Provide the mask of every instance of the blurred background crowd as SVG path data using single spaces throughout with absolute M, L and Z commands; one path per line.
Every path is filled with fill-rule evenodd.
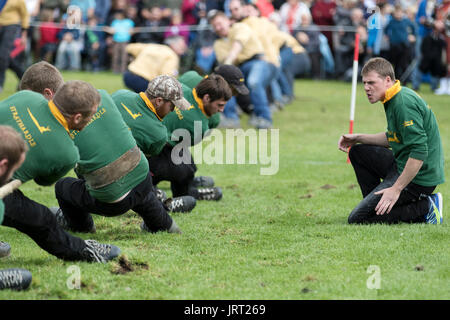
M 27 65 L 40 60 L 46 60 L 62 70 L 112 71 L 116 73 L 125 73 L 133 53 L 126 47 L 132 43 L 153 43 L 170 47 L 180 58 L 178 66 L 179 75 L 188 70 L 195 70 L 201 74 L 209 74 L 217 63 L 213 45 L 216 37 L 208 22 L 207 15 L 212 10 L 222 10 L 233 20 L 229 0 L 8 0 L 0 15 L 0 69 L 11 69 L 20 77 Z M 450 19 L 450 0 L 275 0 L 249 0 L 245 1 L 252 9 L 251 15 L 267 17 L 283 31 L 292 35 L 305 50 L 296 57 L 294 74 L 296 78 L 335 79 L 350 81 L 356 32 L 360 35 L 359 54 L 360 65 L 373 56 L 382 56 L 393 63 L 398 79 L 419 91 L 421 82 L 427 82 L 436 94 L 450 94 Z M 4 82 L 4 76 L 0 73 L 0 87 Z

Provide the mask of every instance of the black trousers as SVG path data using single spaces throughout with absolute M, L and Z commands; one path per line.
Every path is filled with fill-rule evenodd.
M 5 206 L 5 213 L 3 226 L 14 228 L 32 238 L 42 249 L 59 258 L 66 260 L 82 260 L 80 253 L 86 246 L 84 240 L 68 233 L 59 226 L 54 215 L 48 208 L 28 198 L 19 190 L 15 191 L 3 199 Z
M 427 198 L 434 191 L 435 187 L 426 187 L 411 183 L 402 191 L 396 203 L 390 212 L 383 215 L 376 215 L 375 209 L 382 195 L 375 195 L 375 192 L 390 187 L 395 183 L 399 176 L 393 154 L 390 149 L 379 146 L 360 144 L 353 146 L 350 150 L 349 157 L 354 169 L 362 194 L 364 198 L 351 213 L 348 219 L 348 223 L 396 223 L 401 222 L 418 223 L 425 222 L 425 216 L 429 209 L 429 202 Z
M 390 46 L 389 55 L 390 61 L 394 67 L 394 71 L 397 79 L 401 79 L 402 76 L 408 67 L 412 60 L 411 51 L 408 44 L 403 43 L 399 44 L 394 44 Z
M 197 168 L 191 155 L 189 154 L 190 159 L 190 164 L 174 164 L 171 158 L 173 147 L 169 145 L 166 145 L 159 155 L 150 157 L 148 159 L 150 171 L 153 175 L 153 182 L 155 186 L 161 181 L 170 181 L 173 197 L 177 197 L 187 195 L 193 196 L 194 198 L 198 198 L 199 194 L 196 188 L 192 184 Z
M 21 26 L 17 24 L 12 25 L 0 26 L 0 87 L 3 87 L 5 79 L 5 74 L 12 60 L 10 54 L 14 47 L 14 42 L 16 38 L 20 36 Z M 17 73 L 16 68 L 17 67 L 15 62 L 13 62 L 13 67 L 15 72 Z
M 172 219 L 167 212 L 167 208 L 157 199 L 152 182 L 150 172 L 144 181 L 131 190 L 129 194 L 119 202 L 113 203 L 106 203 L 98 200 L 91 196 L 86 187 L 85 180 L 73 178 L 64 178 L 58 181 L 55 186 L 55 194 L 61 209 L 70 226 L 74 231 L 85 232 L 90 230 L 94 225 L 91 213 L 109 217 L 121 215 L 130 210 L 134 211 L 140 215 L 149 229 L 153 232 L 169 230 L 172 224 Z

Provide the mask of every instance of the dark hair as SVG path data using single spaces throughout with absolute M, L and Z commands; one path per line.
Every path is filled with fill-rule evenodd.
M 229 100 L 232 96 L 232 91 L 226 80 L 221 76 L 216 74 L 212 74 L 205 78 L 199 83 L 196 85 L 195 89 L 199 98 L 203 98 L 204 95 L 207 94 L 210 96 L 211 101 L 215 101 L 220 99 Z
M 15 130 L 10 126 L 0 125 L 0 159 L 7 159 L 9 163 L 9 167 L 13 166 L 18 162 L 20 158 L 23 153 L 28 151 L 28 147 L 25 141 L 22 137 L 20 133 Z
M 43 94 L 46 88 L 50 89 L 54 93 L 63 85 L 64 81 L 62 76 L 58 69 L 49 63 L 45 61 L 41 61 L 32 65 L 26 70 L 21 79 L 19 86 L 20 90 L 29 90 Z

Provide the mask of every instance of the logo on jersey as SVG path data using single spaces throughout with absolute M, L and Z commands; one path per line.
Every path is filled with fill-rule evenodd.
M 132 111 L 127 108 L 122 102 L 121 104 L 123 107 L 130 115 L 134 120 L 139 117 L 143 115 L 140 113 L 135 113 L 137 114 L 132 113 Z
M 41 133 L 42 135 L 45 132 L 50 132 L 51 130 L 49 126 L 44 127 L 39 124 L 37 120 L 31 112 L 29 108 L 27 108 L 29 114 L 32 120 Z

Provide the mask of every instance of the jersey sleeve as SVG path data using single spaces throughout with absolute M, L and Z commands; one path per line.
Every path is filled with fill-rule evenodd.
M 420 108 L 415 101 L 409 108 L 397 108 L 397 118 L 401 136 L 403 137 L 403 142 L 408 148 L 410 152 L 409 157 L 412 158 L 423 161 L 428 158 L 427 135 L 424 126 L 424 118 Z

